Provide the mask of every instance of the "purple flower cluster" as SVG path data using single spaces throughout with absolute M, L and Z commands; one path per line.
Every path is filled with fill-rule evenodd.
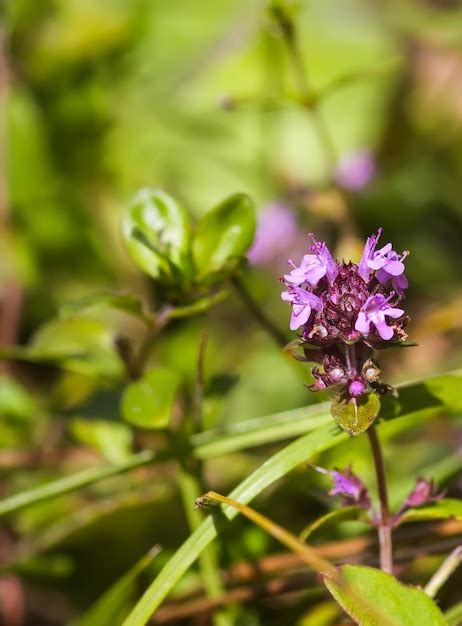
M 311 388 L 318 391 L 334 385 L 340 385 L 350 398 L 363 395 L 369 387 L 379 390 L 384 387 L 379 381 L 379 370 L 372 358 L 373 350 L 385 347 L 391 342 L 403 341 L 408 336 L 403 331 L 408 319 L 400 305 L 407 287 L 404 262 L 408 252 L 399 254 L 393 250 L 391 242 L 378 249 L 381 230 L 367 239 L 359 264 L 335 261 L 325 243 L 320 243 L 311 236 L 313 243 L 298 266 L 290 259 L 291 271 L 280 280 L 287 286 L 281 297 L 292 306 L 290 330 L 300 330 L 300 344 L 304 347 L 305 359 L 319 364 L 313 369 L 315 381 Z

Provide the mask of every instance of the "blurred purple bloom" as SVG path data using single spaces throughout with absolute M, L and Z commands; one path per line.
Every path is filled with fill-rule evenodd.
M 334 483 L 333 488 L 328 492 L 330 496 L 341 495 L 345 504 L 356 504 L 365 509 L 369 509 L 371 506 L 370 496 L 366 487 L 359 477 L 354 474 L 350 466 L 341 471 L 337 470 L 330 471 L 329 473 Z
M 428 480 L 420 477 L 416 479 L 416 483 L 412 491 L 405 500 L 404 507 L 417 507 L 427 503 L 436 501 L 444 497 L 445 492 L 436 493 L 436 489 L 433 480 Z
M 373 324 L 377 330 L 381 338 L 385 340 L 389 340 L 394 336 L 394 331 L 392 327 L 388 326 L 385 318 L 389 317 L 397 319 L 404 315 L 404 310 L 390 306 L 389 302 L 390 297 L 386 298 L 383 294 L 376 294 L 369 297 L 360 311 L 354 328 L 366 336 L 370 333 L 370 325 Z
M 308 322 L 312 309 L 319 310 L 321 307 L 321 301 L 317 296 L 298 287 L 292 286 L 288 286 L 288 290 L 283 292 L 281 295 L 282 300 L 292 303 L 292 313 L 290 323 L 290 330 L 296 330 Z
M 360 150 L 345 154 L 341 159 L 336 168 L 334 174 L 334 178 L 338 185 L 352 191 L 356 191 L 365 187 L 373 178 L 376 172 L 376 166 L 374 158 L 371 152 L 367 150 Z
M 257 265 L 270 263 L 276 259 L 278 255 L 291 247 L 297 235 L 297 225 L 296 218 L 292 210 L 285 205 L 276 203 L 268 205 L 268 209 L 259 214 L 256 233 L 253 244 L 249 251 L 248 256 L 249 262 L 253 265 Z

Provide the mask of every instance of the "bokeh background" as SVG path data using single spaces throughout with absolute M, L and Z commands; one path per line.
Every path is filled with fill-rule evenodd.
M 387 381 L 396 383 L 460 367 L 462 359 L 462 6 L 457 0 L 331 0 L 285 3 L 297 26 L 299 62 L 304 64 L 304 78 L 289 56 L 280 25 L 264 0 L 35 0 L 10 0 L 2 4 L 0 83 L 3 108 L 0 177 L 1 299 L 0 344 L 25 346 L 65 303 L 103 290 L 141 295 L 155 310 L 156 300 L 152 287 L 126 254 L 120 236 L 121 212 L 131 196 L 143 186 L 165 188 L 197 218 L 228 194 L 243 190 L 256 201 L 260 225 L 245 278 L 248 289 L 278 327 L 287 329 L 289 310 L 280 300 L 279 276 L 285 271 L 287 258 L 299 259 L 308 244 L 308 231 L 330 244 L 340 257 L 358 259 L 364 237 L 383 225 L 383 241 L 407 251 L 409 333 L 420 347 L 392 352 L 382 360 Z M 156 541 L 166 546 L 159 563 L 189 534 L 176 490 L 174 471 L 167 463 L 151 477 L 148 489 L 143 472 L 24 512 L 2 528 L 2 562 L 17 564 L 4 580 L 16 590 L 23 621 L 7 623 L 62 624 L 83 610 Z M 0 469 L 4 476 L 1 489 L 7 495 L 100 459 L 120 460 L 135 444 L 132 432 L 121 422 L 116 385 L 96 383 L 87 369 L 59 374 L 49 366 L 20 363 L 3 365 L 0 392 Z M 154 358 L 194 379 L 200 333 L 208 330 L 207 373 L 225 380 L 226 394 L 207 398 L 206 426 L 211 427 L 283 411 L 319 401 L 307 391 L 308 371 L 286 358 L 250 315 L 239 299 L 233 295 L 203 317 L 175 324 L 160 340 Z M 282 486 L 276 485 L 262 505 L 279 520 L 294 528 L 327 505 L 318 478 L 301 471 Z M 446 459 L 456 433 L 436 424 L 392 471 L 408 482 L 424 463 Z M 288 619 L 286 600 L 235 610 L 236 624 L 333 624 L 302 620 L 311 602 L 298 599 Z M 262 557 L 273 545 L 262 533 L 239 520 L 222 547 L 224 563 Z M 214 461 L 208 468 L 210 482 L 224 491 L 263 460 L 267 448 Z M 132 318 L 115 315 L 103 322 L 136 338 L 142 332 Z M 368 467 L 359 442 L 335 456 L 336 465 L 358 457 L 357 469 Z M 104 354 L 104 370 L 112 376 L 119 366 L 116 355 Z M 86 426 L 96 420 L 113 428 L 108 436 Z M 207 616 L 175 622 L 207 625 Z M 198 584 L 194 573 L 184 586 Z M 408 483 L 397 486 L 396 499 Z M 310 480 L 315 495 L 307 496 Z

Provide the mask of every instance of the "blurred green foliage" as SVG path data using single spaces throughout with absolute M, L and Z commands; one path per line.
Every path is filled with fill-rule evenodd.
M 285 258 L 303 254 L 309 230 L 333 244 L 340 256 L 356 256 L 362 239 L 382 224 L 387 239 L 412 252 L 408 260 L 410 333 L 420 346 L 382 357 L 388 380 L 399 382 L 462 366 L 462 202 L 462 106 L 462 9 L 456 0 L 407 0 L 397 3 L 326 0 L 271 3 L 257 0 L 130 0 L 7 0 L 2 8 L 0 90 L 3 111 L 0 164 L 0 356 L 0 466 L 3 498 L 101 463 L 123 463 L 140 449 L 158 449 L 164 461 L 27 508 L 6 519 L 0 533 L 5 548 L 0 563 L 20 584 L 24 624 L 54 626 L 90 614 L 92 604 L 133 566 L 138 579 L 127 579 L 118 611 L 122 616 L 189 533 L 177 471 L 198 480 L 191 490 L 207 485 L 224 492 L 238 483 L 299 430 L 283 431 L 281 413 L 319 401 L 305 389 L 306 369 L 282 353 L 244 297 L 247 292 L 284 337 L 289 312 L 279 297 L 278 276 L 286 270 Z M 457 442 L 460 437 L 460 382 L 457 376 L 440 393 L 436 385 L 425 392 L 445 402 L 440 416 L 423 422 L 412 419 L 384 433 L 392 504 L 397 506 L 411 486 L 417 472 L 435 476 L 453 498 L 459 497 Z M 339 614 L 310 580 L 304 580 L 289 607 L 284 593 L 215 613 L 218 626 L 334 624 Z M 265 492 L 257 502 L 269 516 L 297 531 L 332 509 L 325 478 L 300 468 Z M 262 216 L 270 203 L 282 203 L 293 211 L 301 235 L 279 259 L 249 267 L 244 259 L 254 236 L 256 214 Z M 228 570 L 239 561 L 263 559 L 279 549 L 270 538 L 238 518 L 209 558 Z M 361 190 L 347 190 L 334 182 L 334 167 L 341 158 L 357 150 L 369 150 L 375 160 L 376 176 Z M 374 489 L 369 454 L 363 438 L 354 438 L 324 453 L 315 461 L 329 467 L 349 465 Z M 245 431 L 248 419 L 272 414 L 272 433 L 258 442 L 259 423 L 250 427 L 252 448 L 236 447 L 229 454 L 193 456 L 194 441 L 227 446 L 225 439 Z M 293 18 L 308 82 L 302 89 L 273 11 L 279 5 Z M 365 532 L 355 521 L 320 528 L 316 540 L 333 542 Z M 173 599 L 201 592 L 203 562 L 175 588 Z M 421 584 L 436 567 L 424 561 L 405 571 L 407 580 Z M 164 546 L 161 554 L 140 573 L 135 564 L 155 543 Z M 444 609 L 461 599 L 452 583 L 440 599 Z M 169 623 L 196 624 L 191 617 Z

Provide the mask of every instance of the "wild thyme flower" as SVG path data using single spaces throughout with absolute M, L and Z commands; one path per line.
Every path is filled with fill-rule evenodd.
M 316 466 L 310 466 L 320 473 L 329 475 L 333 482 L 333 487 L 329 490 L 328 495 L 333 496 L 341 495 L 344 505 L 357 505 L 367 510 L 371 509 L 371 500 L 367 488 L 360 478 L 354 474 L 350 466 L 342 470 L 328 470 L 324 468 Z
M 336 261 L 332 256 L 325 243 L 317 242 L 311 234 L 313 242 L 298 266 L 291 260 L 292 270 L 280 280 L 287 286 L 281 298 L 291 304 L 292 310 L 290 325 L 291 330 L 299 330 L 299 345 L 303 347 L 306 359 L 318 364 L 311 370 L 315 380 L 311 387 L 314 391 L 336 386 L 345 400 L 359 398 L 371 390 L 381 393 L 389 389 L 379 381 L 380 371 L 373 359 L 373 350 L 387 347 L 392 342 L 400 342 L 406 339 L 404 328 L 408 320 L 401 305 L 407 285 L 404 262 L 408 252 L 399 255 L 389 243 L 377 249 L 382 230 L 378 229 L 377 233 L 367 239 L 359 264 Z

